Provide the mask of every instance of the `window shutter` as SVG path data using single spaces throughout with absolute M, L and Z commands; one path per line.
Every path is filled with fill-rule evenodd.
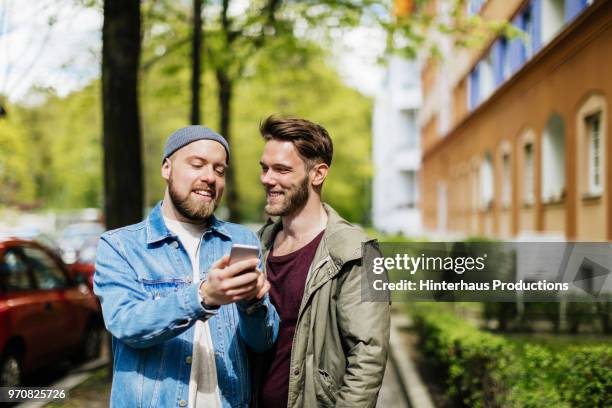
M 582 10 L 588 6 L 588 0 L 565 0 L 565 21 L 567 22 L 571 20 L 579 14 Z
M 500 85 L 504 80 L 503 64 L 504 62 L 504 54 L 506 51 L 506 41 L 503 39 L 499 39 L 495 41 L 492 47 L 492 56 L 493 68 L 495 83 L 496 87 Z
M 476 108 L 479 103 L 480 88 L 479 83 L 479 65 L 476 65 L 470 74 L 469 79 L 469 104 L 470 110 Z
M 508 49 L 510 62 L 511 72 L 514 73 L 518 71 L 522 65 L 524 61 L 523 54 L 524 56 L 524 46 L 522 38 L 515 38 L 510 41 Z M 516 27 L 522 29 L 522 16 L 519 15 L 514 19 L 513 24 Z
M 532 25 L 532 29 L 530 33 L 533 53 L 534 54 L 538 51 L 542 44 L 542 22 L 543 18 L 542 7 L 542 0 L 534 0 L 531 5 Z

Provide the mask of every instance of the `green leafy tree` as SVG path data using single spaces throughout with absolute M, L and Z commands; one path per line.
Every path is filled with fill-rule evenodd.
M 102 153 L 100 93 L 99 80 L 78 91 L 64 97 L 59 97 L 49 90 L 38 90 L 39 96 L 45 98 L 45 103 L 31 107 L 15 107 L 14 118 L 19 121 L 23 129 L 23 138 L 28 147 L 24 155 L 16 154 L 18 159 L 28 163 L 29 172 L 34 181 L 35 190 L 34 195 L 36 206 L 42 207 L 63 208 L 99 207 L 103 205 L 102 191 L 103 182 L 102 173 Z
M 25 137 L 26 132 L 22 125 L 13 117 L 11 117 L 0 121 L 0 204 L 4 206 L 13 206 L 17 205 L 26 206 L 34 204 L 35 192 L 35 184 L 30 172 L 29 166 L 36 160 L 28 154 L 28 148 Z

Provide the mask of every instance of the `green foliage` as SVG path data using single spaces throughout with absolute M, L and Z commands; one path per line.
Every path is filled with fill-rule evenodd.
M 560 391 L 563 400 L 569 402 L 571 406 L 598 407 L 612 406 L 612 350 L 610 345 L 603 346 L 597 346 L 570 348 L 564 352 L 564 357 L 559 359 L 559 372 L 563 374 L 563 386 Z
M 413 309 L 416 330 L 420 337 L 423 352 L 433 366 L 442 372 L 446 376 L 447 398 L 456 404 L 474 407 L 493 406 L 503 386 L 503 380 L 500 376 L 500 371 L 509 365 L 510 351 L 507 344 L 501 338 L 480 331 L 456 317 L 453 313 L 428 305 Z
M 0 121 L 0 205 L 32 204 L 34 199 L 34 180 L 30 171 L 30 167 L 36 163 L 36 158 L 28 151 L 28 147 L 25 136 L 26 131 L 20 122 L 16 119 L 14 115 L 11 115 Z
M 446 396 L 454 405 L 476 407 L 513 406 L 530 407 L 603 407 L 612 405 L 612 348 L 609 344 L 552 349 L 527 342 L 513 342 L 502 337 L 481 331 L 455 315 L 442 305 L 410 305 L 423 352 L 431 364 L 440 371 L 446 380 L 447 390 Z
M 102 156 L 100 90 L 98 82 L 94 82 L 86 87 L 65 97 L 60 97 L 49 91 L 41 91 L 46 99 L 44 104 L 28 108 L 20 108 L 16 113 L 24 129 L 24 138 L 28 148 L 25 154 L 16 154 L 15 159 L 28 163 L 29 171 L 35 182 L 35 195 L 37 206 L 60 208 L 98 207 L 102 205 Z

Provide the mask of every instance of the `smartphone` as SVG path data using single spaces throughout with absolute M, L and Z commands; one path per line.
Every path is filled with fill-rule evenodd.
M 231 248 L 229 264 L 231 265 L 237 262 L 245 260 L 254 258 L 258 258 L 259 254 L 259 248 L 256 246 L 247 245 L 233 244 L 232 248 Z

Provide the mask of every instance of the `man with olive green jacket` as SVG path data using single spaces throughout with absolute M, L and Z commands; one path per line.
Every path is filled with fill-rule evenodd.
M 389 338 L 389 304 L 361 301 L 361 281 L 365 271 L 362 258 L 362 243 L 368 240 L 363 231 L 344 220 L 328 205 L 321 202 L 321 189 L 331 162 L 333 147 L 327 131 L 321 126 L 302 119 L 269 117 L 259 129 L 266 142 L 261 161 L 261 181 L 266 190 L 266 213 L 280 218 L 268 221 L 260 231 L 260 238 L 266 253 L 266 274 L 271 285 L 270 297 L 281 318 L 278 343 L 255 364 L 259 381 L 255 386 L 254 403 L 260 407 L 375 407 L 383 377 L 387 358 Z

